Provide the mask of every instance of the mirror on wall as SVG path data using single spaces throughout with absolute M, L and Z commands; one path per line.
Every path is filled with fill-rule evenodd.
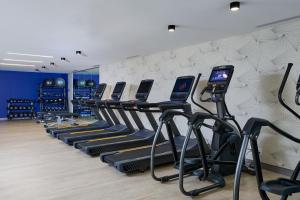
M 91 108 L 82 104 L 78 103 L 82 100 L 89 99 L 93 98 L 93 96 L 99 83 L 99 68 L 97 67 L 98 68 L 93 68 L 80 71 L 77 71 L 73 72 L 73 101 L 73 113 L 79 114 L 79 117 L 84 118 L 95 118 L 95 114 Z

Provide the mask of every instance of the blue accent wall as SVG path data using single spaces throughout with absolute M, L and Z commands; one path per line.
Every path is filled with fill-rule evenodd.
M 5 71 L 4 71 L 0 70 L 0 118 L 6 118 L 7 112 L 7 99 L 12 98 L 19 98 L 32 99 L 37 100 L 38 96 L 38 89 L 40 84 L 44 79 L 51 78 L 56 78 L 60 77 L 64 78 L 66 83 L 66 87 L 68 88 L 68 75 L 63 73 L 52 73 L 30 72 Z M 36 111 L 38 111 L 38 104 L 36 104 Z

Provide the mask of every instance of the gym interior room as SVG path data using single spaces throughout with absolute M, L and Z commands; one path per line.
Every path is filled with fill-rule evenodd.
M 0 75 L 0 200 L 179 200 L 190 199 L 213 200 L 300 200 L 300 114 L 300 0 L 245 0 L 241 1 L 219 0 L 66 0 L 6 0 L 1 2 Z

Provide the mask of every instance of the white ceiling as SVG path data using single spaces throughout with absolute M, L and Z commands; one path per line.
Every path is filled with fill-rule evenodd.
M 48 55 L 54 56 L 54 59 L 42 59 L 44 63 L 36 66 L 46 65 L 49 69 L 45 71 L 67 72 L 118 61 L 137 55 L 146 55 L 160 51 L 189 45 L 224 37 L 253 31 L 259 25 L 295 16 L 300 15 L 300 0 L 243 0 L 240 12 L 231 14 L 228 8 L 231 0 L 2 0 L 0 16 L 0 59 L 7 58 L 34 60 L 41 60 L 37 58 L 7 55 L 7 52 L 15 52 Z M 0 66 L 0 69 L 6 69 L 26 71 L 33 71 L 34 67 L 16 67 Z M 179 26 L 175 33 L 168 33 L 167 24 L 174 24 Z M 86 53 L 87 57 L 75 55 L 75 50 L 81 50 Z M 60 61 L 60 57 L 65 57 L 71 62 L 67 63 Z M 55 62 L 57 66 L 49 66 L 49 62 Z

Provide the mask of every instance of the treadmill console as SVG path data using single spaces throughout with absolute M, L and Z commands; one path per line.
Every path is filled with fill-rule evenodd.
M 112 99 L 117 101 L 120 100 L 121 97 L 123 92 L 126 85 L 126 82 L 117 82 L 115 86 L 112 95 L 111 93 L 111 97 Z
M 101 99 L 103 95 L 107 85 L 104 83 L 100 83 L 102 84 L 99 84 L 94 95 L 95 98 L 97 99 Z
M 207 85 L 207 90 L 212 93 L 215 94 L 226 93 L 230 82 L 234 71 L 234 66 L 230 65 L 225 65 L 227 66 L 220 66 L 214 67 L 209 78 Z
M 150 93 L 154 80 L 150 79 L 146 80 L 142 80 L 138 88 L 136 95 L 136 99 L 140 101 L 146 101 Z
M 194 81 L 195 77 L 193 76 L 181 76 L 183 77 L 178 77 L 176 81 L 173 89 L 171 95 L 170 100 L 173 101 L 186 101 L 190 94 Z

